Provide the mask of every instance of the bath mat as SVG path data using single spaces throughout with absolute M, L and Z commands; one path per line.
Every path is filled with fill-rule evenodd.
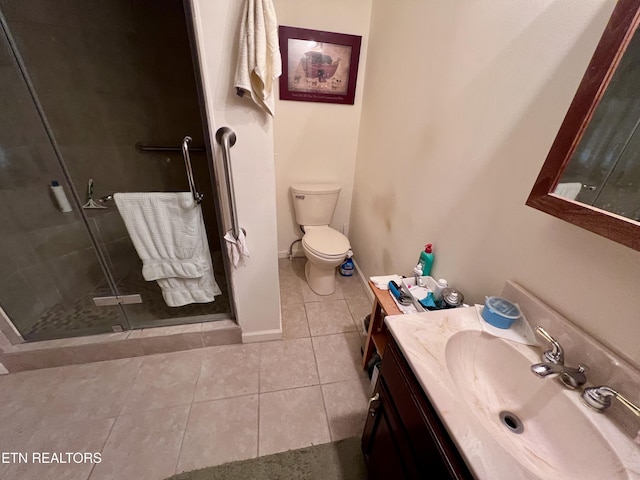
M 239 461 L 178 474 L 166 480 L 317 480 L 365 480 L 367 476 L 367 471 L 360 445 L 360 438 L 349 438 L 343 440 L 251 459 L 243 461 Z

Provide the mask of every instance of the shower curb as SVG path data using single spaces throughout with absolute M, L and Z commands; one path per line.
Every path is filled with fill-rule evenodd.
M 76 365 L 118 359 L 216 346 L 242 343 L 242 330 L 233 320 L 221 320 L 217 321 L 175 326 L 159 327 L 89 336 L 19 344 L 3 347 L 0 351 L 0 362 L 9 373 L 70 365 Z

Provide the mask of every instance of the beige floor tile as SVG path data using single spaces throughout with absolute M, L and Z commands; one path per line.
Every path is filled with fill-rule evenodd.
M 335 290 L 332 294 L 328 295 L 319 295 L 314 292 L 303 277 L 302 279 L 299 279 L 300 285 L 301 286 L 303 299 L 305 303 L 312 302 L 325 302 L 337 300 L 340 300 L 344 298 L 341 290 L 337 285 Z
M 314 336 L 355 331 L 356 327 L 345 300 L 333 300 L 335 301 L 315 302 L 305 304 L 310 333 Z
M 363 319 L 372 312 L 373 301 L 366 296 L 359 296 L 361 297 L 348 298 L 346 300 L 348 307 L 358 331 L 364 331 Z
M 330 437 L 320 387 L 316 386 L 261 394 L 260 399 L 259 456 L 330 442 Z
M 355 332 L 348 333 L 314 337 L 312 338 L 313 346 L 317 362 L 320 381 L 322 384 L 366 377 L 366 373 L 361 369 L 361 336 Z
M 252 395 L 193 404 L 191 410 L 178 463 L 177 473 L 221 464 L 226 462 L 242 460 L 257 457 L 258 439 L 258 395 Z
M 282 305 L 282 317 L 283 339 L 305 338 L 310 336 L 309 328 L 304 304 L 300 303 L 301 304 Z
M 122 413 L 127 414 L 133 412 L 188 404 L 192 402 L 198 376 L 202 360 L 203 350 L 199 349 L 185 352 L 163 354 L 145 357 L 139 372 L 124 403 Z
M 0 376 L 0 417 L 4 414 L 8 414 L 19 409 L 39 406 L 47 403 L 52 397 L 59 384 L 63 381 L 72 369 L 78 368 L 78 366 L 70 366 L 28 371 Z
M 42 419 L 45 417 L 44 408 L 31 406 L 23 409 L 0 411 L 0 452 L 29 452 L 29 440 L 35 432 L 42 428 L 40 424 Z M 4 478 L 3 473 L 7 470 L 16 468 L 9 464 L 4 464 L 0 462 L 0 479 Z
M 317 371 L 310 338 L 297 339 L 272 342 L 267 342 L 260 344 L 261 349 L 260 368 L 260 392 L 266 392 L 315 385 L 319 384 Z
M 338 273 L 336 279 L 337 283 L 337 287 L 341 289 L 342 294 L 345 299 L 351 298 L 355 298 L 360 297 L 366 294 L 359 276 L 355 271 L 353 276 L 347 277 L 343 276 Z
M 114 480 L 118 479 L 161 480 L 172 475 L 175 470 L 187 421 L 190 405 L 159 409 L 118 417 L 109 436 L 102 452 L 102 462 L 94 467 L 90 480 Z
M 370 384 L 369 379 L 361 378 L 363 379 L 350 380 L 342 382 L 327 384 L 321 386 L 329 423 L 332 441 L 336 441 L 342 439 L 361 435 L 363 430 L 367 414 L 367 404 L 369 396 Z
M 197 402 L 257 393 L 259 389 L 260 344 L 244 344 L 213 347 L 204 349 L 200 374 L 196 388 L 194 399 Z
M 28 463 L 15 463 L 8 465 L 2 476 L 2 480 L 47 479 L 84 480 L 88 478 L 96 459 L 93 454 L 100 452 L 114 423 L 115 419 L 87 419 L 79 421 L 65 423 L 37 430 L 22 451 L 28 454 Z M 39 462 L 40 457 L 33 456 L 42 452 L 63 454 L 64 463 L 45 463 Z M 66 452 L 78 454 L 70 458 L 66 457 Z M 84 457 L 84 453 L 92 454 L 89 458 Z
M 143 362 L 142 358 L 137 357 L 68 367 L 67 375 L 60 383 L 54 392 L 53 397 L 47 404 L 47 420 L 53 420 L 49 417 L 59 415 L 76 419 L 91 417 L 108 418 L 118 416 Z
M 288 277 L 280 278 L 280 296 L 282 305 L 288 305 L 301 304 L 304 302 L 301 282 L 296 276 L 289 276 Z

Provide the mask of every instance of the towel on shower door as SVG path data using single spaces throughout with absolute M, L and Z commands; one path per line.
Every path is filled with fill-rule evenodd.
M 162 290 L 166 304 L 173 307 L 194 303 L 207 303 L 215 300 L 215 296 L 222 293 L 215 280 L 201 208 L 194 200 L 192 194 L 186 191 L 178 193 L 115 193 L 114 199 L 138 254 L 143 263 L 143 277 L 148 281 L 156 280 Z
M 278 36 L 278 24 L 272 0 L 246 0 L 240 27 L 239 48 L 234 83 L 239 96 L 243 96 L 245 91 L 249 92 L 254 102 L 272 116 L 274 115 L 274 106 L 273 83 L 282 73 L 281 59 Z

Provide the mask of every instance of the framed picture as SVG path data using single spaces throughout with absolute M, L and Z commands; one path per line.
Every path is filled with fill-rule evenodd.
M 361 42 L 361 36 L 327 32 L 284 26 L 279 26 L 279 39 L 283 65 L 283 72 L 280 78 L 280 100 L 286 100 L 347 104 L 354 105 L 355 91 Z

